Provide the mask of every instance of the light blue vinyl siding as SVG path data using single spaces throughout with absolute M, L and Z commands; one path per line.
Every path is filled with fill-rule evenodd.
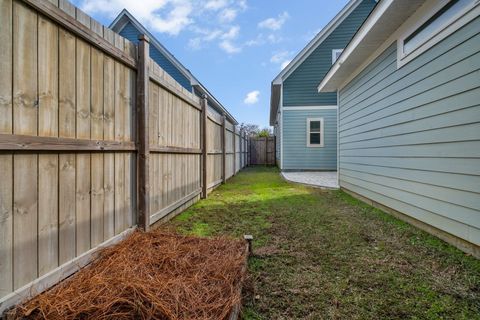
M 299 169 L 308 170 L 337 170 L 337 117 L 335 108 L 328 110 L 284 110 L 282 115 L 283 117 L 283 170 Z M 320 117 L 324 119 L 324 147 L 307 147 L 307 118 L 318 118 Z
M 398 70 L 396 64 L 396 46 L 395 42 L 340 92 L 339 149 L 340 182 L 341 186 L 446 232 L 480 246 L 480 17 L 471 22 Z
M 157 64 L 186 89 L 190 92 L 192 89 L 189 79 L 168 59 L 152 44 L 149 51 L 151 57 Z M 121 35 L 132 42 L 136 44 L 138 43 L 138 37 L 140 33 L 132 23 L 128 22 L 119 33 Z
M 337 105 L 336 97 L 336 93 L 317 93 L 317 86 L 331 67 L 332 63 L 332 49 L 344 49 L 358 29 L 373 9 L 376 3 L 374 0 L 364 0 L 353 11 L 297 68 L 283 83 L 283 106 L 301 106 L 324 105 Z
M 279 162 L 280 160 L 280 156 L 281 152 L 280 148 L 281 144 L 281 134 L 280 127 L 277 123 L 274 128 L 274 133 L 276 145 L 276 161 Z

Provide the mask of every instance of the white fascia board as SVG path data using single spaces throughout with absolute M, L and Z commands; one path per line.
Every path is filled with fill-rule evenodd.
M 360 4 L 362 0 L 350 0 L 350 2 L 325 26 L 307 45 L 274 79 L 272 84 L 280 84 L 294 72 L 298 66 L 302 64 L 305 60 L 331 33 L 342 23 L 345 18 L 349 16 L 354 9 Z
M 376 6 L 370 16 L 364 23 L 344 50 L 339 58 L 331 68 L 327 74 L 320 83 L 317 88 L 318 92 L 322 92 L 323 89 L 326 85 L 331 79 L 342 65 L 350 56 L 354 50 L 361 42 L 381 17 L 395 0 L 383 0 Z

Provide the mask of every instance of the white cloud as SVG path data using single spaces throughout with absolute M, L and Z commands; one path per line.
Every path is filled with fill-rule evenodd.
M 234 39 L 238 36 L 240 31 L 240 27 L 238 26 L 232 26 L 232 27 L 220 37 L 223 39 Z
M 262 21 L 258 24 L 258 27 L 273 30 L 277 30 L 281 29 L 284 23 L 288 20 L 289 16 L 288 12 L 285 11 L 276 18 L 269 18 Z
M 247 104 L 254 104 L 258 102 L 259 100 L 260 91 L 257 90 L 247 93 L 246 98 L 245 96 L 244 103 Z
M 241 47 L 239 47 L 234 44 L 229 40 L 223 40 L 223 41 L 219 43 L 219 47 L 229 54 L 233 54 L 238 53 L 241 51 Z
M 270 59 L 270 63 L 271 62 L 275 64 L 279 64 L 280 65 L 280 69 L 284 69 L 291 61 L 290 57 L 292 53 L 284 50 L 285 51 L 281 51 L 274 53 Z
M 286 58 L 291 54 L 287 51 L 281 51 L 272 55 L 272 56 L 270 60 L 273 63 L 281 63 L 281 62 L 286 60 Z
M 153 31 L 176 35 L 180 33 L 185 27 L 193 23 L 192 15 L 194 11 L 192 2 L 188 0 L 143 0 L 140 6 L 137 0 L 84 0 L 80 5 L 81 9 L 90 14 L 103 14 L 110 18 L 114 18 L 122 9 L 126 9 L 149 28 Z
M 236 45 L 232 42 L 237 38 L 240 32 L 240 26 L 232 26 L 226 30 L 221 30 L 217 29 L 211 30 L 206 29 L 194 28 L 194 32 L 200 35 L 196 37 L 189 40 L 189 47 L 196 50 L 202 48 L 203 44 L 217 40 L 219 40 L 219 47 L 223 50 L 230 54 L 237 53 L 241 51 L 241 47 Z
M 236 10 L 232 8 L 226 8 L 219 13 L 218 17 L 220 22 L 223 23 L 228 23 L 234 21 L 237 15 L 237 10 Z
M 218 10 L 226 6 L 227 5 L 227 1 L 225 0 L 210 0 L 205 4 L 205 8 L 211 10 Z

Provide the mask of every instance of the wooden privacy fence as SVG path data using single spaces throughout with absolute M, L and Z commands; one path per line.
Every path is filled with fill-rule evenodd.
M 0 190 L 0 314 L 6 308 L 36 292 L 40 292 L 71 274 L 89 262 L 98 247 L 118 241 L 137 225 L 145 229 L 155 222 L 181 211 L 237 172 L 247 164 L 247 139 L 233 124 L 207 106 L 207 98 L 200 99 L 182 87 L 148 57 L 148 39 L 143 36 L 137 46 L 97 22 L 67 1 L 61 0 L 0 0 L 0 44 Z
M 268 137 L 250 137 L 249 142 L 249 150 L 250 160 L 249 165 L 276 165 L 275 159 L 276 145 L 274 136 L 270 136 Z

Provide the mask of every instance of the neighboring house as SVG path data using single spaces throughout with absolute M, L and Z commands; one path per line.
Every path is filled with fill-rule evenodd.
M 339 91 L 339 182 L 341 187 L 374 203 L 468 252 L 480 257 L 480 2 L 471 0 L 381 0 L 326 76 L 320 76 L 318 89 L 322 94 Z
M 277 163 L 282 170 L 337 170 L 337 100 L 336 93 L 326 93 L 318 94 L 317 89 L 318 82 L 328 71 L 334 62 L 375 6 L 376 0 L 351 0 L 333 20 L 322 30 L 315 37 L 273 81 L 271 89 L 270 118 L 270 125 L 274 126 L 274 131 L 277 143 Z
M 234 125 L 239 124 L 235 119 L 219 101 L 194 77 L 192 73 L 179 62 L 152 34 L 125 9 L 124 9 L 111 24 L 109 28 L 121 35 L 125 38 L 136 44 L 138 43 L 138 37 L 142 34 L 147 35 L 150 39 L 150 57 L 166 72 L 187 90 L 194 93 L 200 97 L 207 94 L 209 110 L 215 112 L 221 115 L 225 114 L 229 122 Z

